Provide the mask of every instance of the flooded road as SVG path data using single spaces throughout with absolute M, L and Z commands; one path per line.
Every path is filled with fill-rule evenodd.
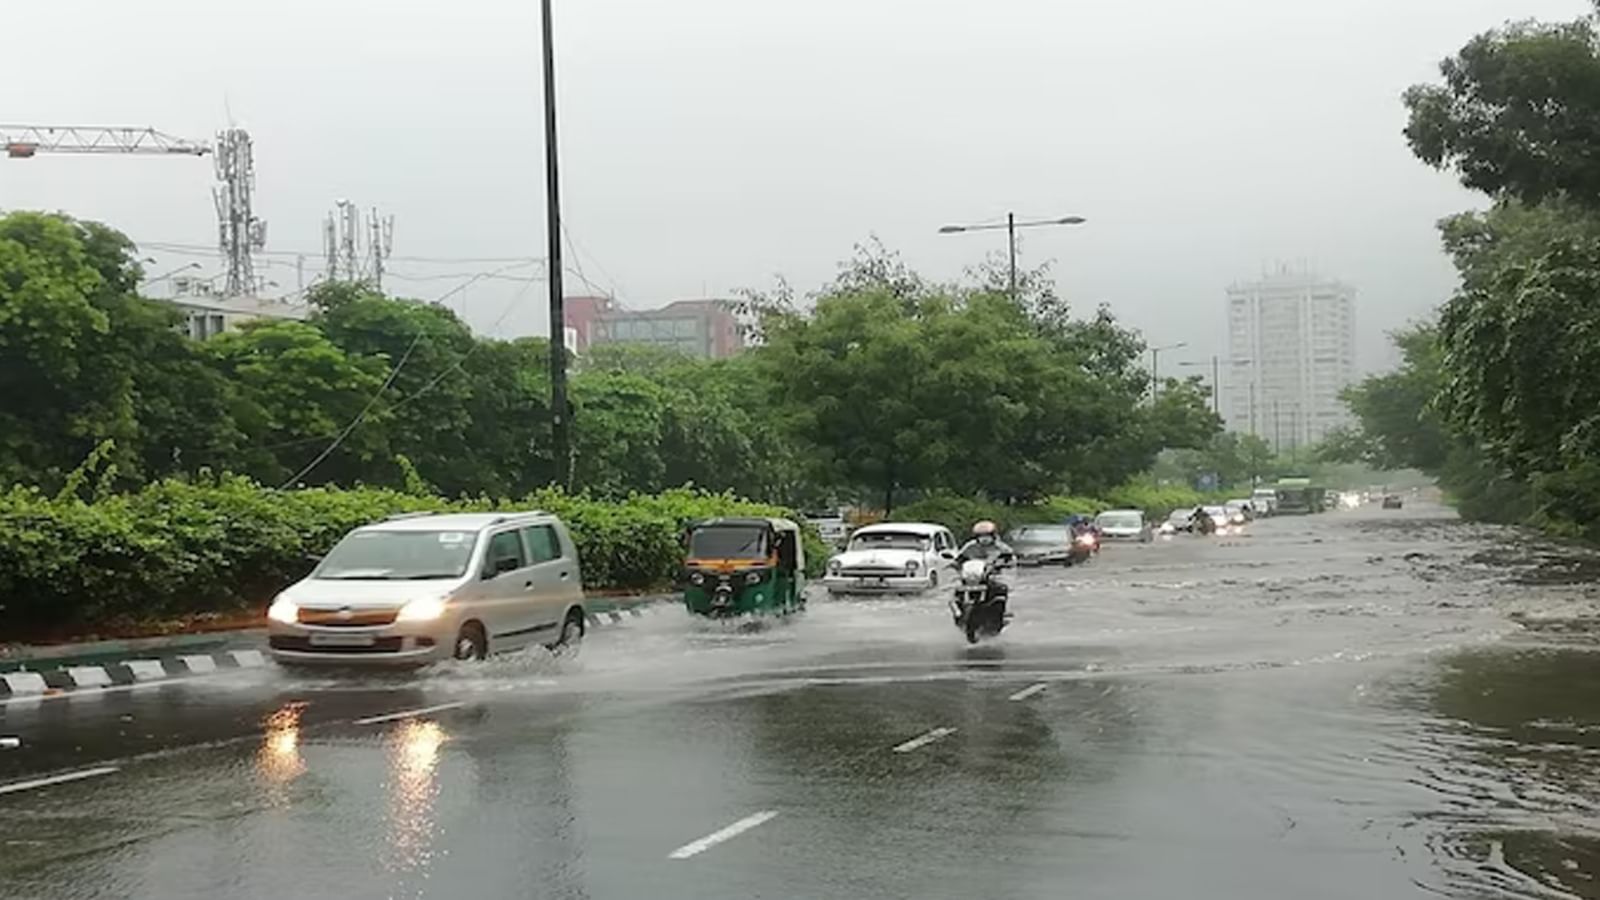
M 1600 898 L 1600 593 L 1595 558 L 1424 508 L 1263 520 L 1244 536 L 1109 547 L 1087 568 L 1022 571 L 1014 580 L 1014 624 L 1000 640 L 968 648 L 936 598 L 818 602 L 799 620 L 754 630 L 704 625 L 669 607 L 592 636 L 575 661 L 528 655 L 398 677 L 327 678 L 247 671 L 144 690 L 0 705 L 0 733 L 22 737 L 22 747 L 0 752 L 0 897 L 613 897 L 1360 898 L 1417 897 Z

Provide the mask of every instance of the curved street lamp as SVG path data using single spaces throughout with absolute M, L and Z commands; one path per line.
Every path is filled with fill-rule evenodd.
M 1017 272 L 1016 259 L 1017 255 L 1016 230 L 1022 228 L 1083 225 L 1088 220 L 1081 216 L 1075 215 L 1018 222 L 1014 213 L 1008 213 L 1004 223 L 961 225 L 955 224 L 942 226 L 938 230 L 938 234 L 954 234 L 975 231 L 1006 229 L 1008 236 L 1009 280 L 1009 294 L 1015 301 L 1017 292 Z

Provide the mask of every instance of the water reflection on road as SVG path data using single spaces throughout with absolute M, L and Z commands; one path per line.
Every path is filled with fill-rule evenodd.
M 1365 898 L 1427 896 L 1600 899 L 1600 592 L 1584 575 L 1597 570 L 1594 556 L 1409 508 L 1403 516 L 1369 511 L 1265 522 L 1243 537 L 1108 548 L 1090 567 L 1019 574 L 1013 593 L 1017 621 L 1000 640 L 968 648 L 937 597 L 818 602 L 799 620 L 754 630 L 708 626 L 670 608 L 595 634 L 576 660 L 536 652 L 402 678 L 262 675 L 222 696 L 200 682 L 177 693 L 123 700 L 141 732 L 181 736 L 96 784 L 7 797 L 0 827 L 0 875 L 23 896 L 328 896 L 491 896 L 632 897 L 860 896 L 997 897 Z M 1 707 L 7 726 L 99 752 L 106 738 L 62 707 Z M 667 861 L 670 850 L 761 810 L 777 813 L 761 827 L 686 864 Z M 362 726 L 361 717 L 407 709 L 443 711 Z M 939 738 L 903 754 L 891 748 L 935 731 Z M 254 729 L 243 739 L 225 733 L 238 720 Z

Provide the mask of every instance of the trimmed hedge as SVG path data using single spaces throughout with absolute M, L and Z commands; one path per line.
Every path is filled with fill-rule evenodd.
M 561 516 L 570 526 L 582 558 L 585 586 L 591 589 L 650 589 L 670 583 L 682 565 L 681 532 L 689 521 L 720 515 L 792 515 L 779 508 L 686 489 L 610 503 L 548 490 L 517 501 L 483 499 L 452 501 L 382 489 L 273 490 L 241 477 L 224 477 L 209 483 L 163 480 L 132 494 L 104 494 L 90 502 L 19 487 L 0 495 L 0 638 L 76 626 L 155 621 L 204 613 L 231 613 L 263 608 L 280 589 L 305 575 L 318 557 L 353 528 L 400 512 L 543 509 Z M 827 552 L 819 537 L 807 530 L 806 548 L 813 574 L 825 563 Z

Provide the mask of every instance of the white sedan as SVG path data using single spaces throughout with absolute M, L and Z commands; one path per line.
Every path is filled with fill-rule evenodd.
M 942 571 L 951 566 L 957 550 L 954 539 L 949 530 L 936 524 L 920 523 L 886 523 L 863 527 L 853 533 L 845 550 L 830 560 L 823 582 L 831 595 L 904 593 L 919 593 L 938 587 Z

